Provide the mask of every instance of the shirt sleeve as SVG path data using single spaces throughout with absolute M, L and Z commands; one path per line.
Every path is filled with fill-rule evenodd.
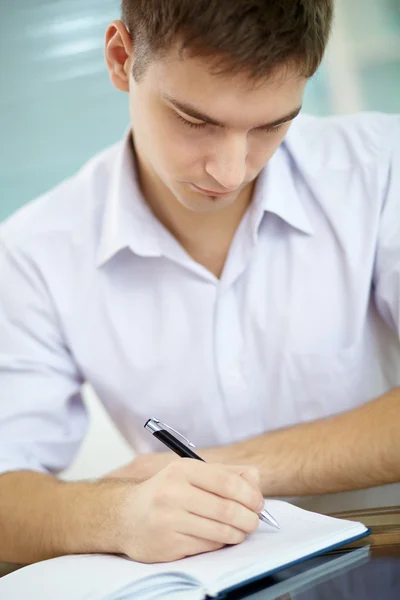
M 395 123 L 390 161 L 385 189 L 385 195 L 382 209 L 375 263 L 374 283 L 376 303 L 380 313 L 389 326 L 400 335 L 400 115 Z
M 65 469 L 72 461 L 86 432 L 88 418 L 80 393 L 83 380 L 63 338 L 62 331 L 52 299 L 40 270 L 21 250 L 12 249 L 10 244 L 4 240 L 0 230 L 0 473 L 24 469 L 53 473 L 57 473 Z

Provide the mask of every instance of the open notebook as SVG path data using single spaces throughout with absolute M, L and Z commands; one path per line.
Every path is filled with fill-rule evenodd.
M 226 547 L 217 551 L 187 558 L 170 563 L 144 564 L 135 562 L 123 557 L 107 555 L 84 555 L 61 557 L 26 567 L 0 580 L 0 598 L 24 598 L 28 593 L 31 600 L 103 600 L 114 600 L 133 597 L 137 600 L 149 600 L 161 598 L 174 598 L 184 600 L 202 600 L 207 597 L 222 597 L 227 593 L 245 584 L 343 544 L 368 535 L 369 530 L 361 523 L 337 519 L 303 510 L 288 503 L 276 500 L 266 500 L 266 508 L 281 524 L 281 531 L 276 530 L 262 522 L 256 532 L 248 537 L 242 544 Z

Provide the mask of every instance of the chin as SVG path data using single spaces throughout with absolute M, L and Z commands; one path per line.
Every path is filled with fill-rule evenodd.
M 233 204 L 235 198 L 231 196 L 223 197 L 211 197 L 203 196 L 197 197 L 179 196 L 178 201 L 189 210 L 200 213 L 211 212 L 216 212 L 227 208 Z
M 236 195 L 231 195 L 216 197 L 207 196 L 185 189 L 186 190 L 179 189 L 181 190 L 171 190 L 179 203 L 187 209 L 193 212 L 201 213 L 210 212 L 216 212 L 227 208 L 233 204 L 236 198 Z

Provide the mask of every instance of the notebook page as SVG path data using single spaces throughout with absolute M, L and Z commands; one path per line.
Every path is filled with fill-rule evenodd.
M 127 558 L 111 555 L 99 555 L 94 554 L 65 556 L 37 563 L 23 568 L 5 577 L 0 579 L 0 598 L 30 598 L 30 600 L 100 600 L 104 598 L 108 598 L 120 590 L 131 588 L 140 590 L 153 587 L 158 585 L 159 579 L 164 578 L 163 586 L 167 589 L 174 585 L 175 593 L 180 586 L 186 590 L 190 583 L 190 575 L 176 573 L 179 569 L 178 563 L 167 563 L 167 574 L 164 563 L 152 564 L 145 564 L 132 561 Z M 195 600 L 204 596 L 201 592 L 201 582 L 192 581 L 194 593 L 189 596 Z M 140 595 L 135 595 L 135 600 L 140 600 Z
M 366 528 L 358 523 L 340 520 L 309 512 L 281 501 L 267 500 L 266 507 L 280 523 L 282 530 L 277 530 L 260 521 L 259 529 L 239 545 L 169 563 L 147 564 L 138 563 L 121 557 L 106 555 L 82 555 L 61 557 L 26 567 L 0 580 L 0 597 L 24 597 L 30 591 L 30 597 L 42 600 L 99 599 L 132 585 L 145 578 L 149 578 L 149 588 L 152 578 L 161 574 L 169 575 L 173 578 L 193 579 L 193 586 L 201 582 L 200 590 L 206 588 L 210 595 L 255 576 L 264 573 L 336 543 L 362 533 Z M 32 593 L 36 590 L 41 590 L 36 596 Z
M 161 574 L 152 577 L 150 583 L 148 578 L 139 582 L 132 583 L 109 596 L 109 594 L 100 597 L 96 597 L 96 600 L 163 600 L 168 597 L 175 599 L 186 600 L 203 600 L 206 593 L 203 588 L 199 585 L 194 586 L 192 581 L 177 578 L 171 574 L 166 575 Z
M 367 530 L 361 523 L 336 519 L 308 511 L 278 500 L 266 500 L 265 508 L 275 517 L 281 526 L 280 532 L 261 521 L 258 530 L 241 544 L 223 548 L 215 552 L 186 558 L 178 562 L 180 570 L 203 582 L 207 588 L 213 594 L 247 579 L 295 561 L 345 540 L 361 534 Z

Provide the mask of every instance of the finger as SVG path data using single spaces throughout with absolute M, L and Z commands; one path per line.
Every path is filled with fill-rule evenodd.
M 262 491 L 260 489 L 261 479 L 261 475 L 259 469 L 256 467 L 248 467 L 240 474 L 245 479 L 258 490 Z M 265 501 L 263 495 L 261 495 L 260 504 L 256 510 L 257 514 L 263 510 L 265 505 Z
M 189 556 L 196 555 L 201 553 L 214 551 L 223 548 L 226 544 L 221 543 L 196 537 L 191 535 L 185 534 L 180 534 L 181 539 L 180 542 L 180 548 L 182 549 L 185 556 Z
M 220 465 L 200 462 L 188 459 L 185 467 L 186 471 L 186 475 L 191 484 L 199 488 L 228 499 L 236 501 L 250 509 L 256 512 L 262 500 L 261 491 L 249 483 L 245 478 L 239 474 L 244 471 L 242 467 L 234 469 L 232 467 L 228 468 L 224 465 Z
M 192 514 L 231 526 L 246 534 L 250 534 L 257 530 L 259 523 L 258 514 L 239 503 L 202 490 L 192 486 L 185 496 L 183 508 Z
M 179 521 L 176 531 L 188 535 L 205 540 L 225 545 L 239 544 L 245 539 L 247 534 L 227 524 L 218 522 L 190 513 L 183 513 Z
M 260 502 L 256 510 L 258 514 L 264 507 L 265 502 L 260 490 L 261 476 L 260 472 L 258 468 L 253 466 L 232 466 L 230 465 L 226 467 L 238 473 L 242 477 L 260 493 Z

